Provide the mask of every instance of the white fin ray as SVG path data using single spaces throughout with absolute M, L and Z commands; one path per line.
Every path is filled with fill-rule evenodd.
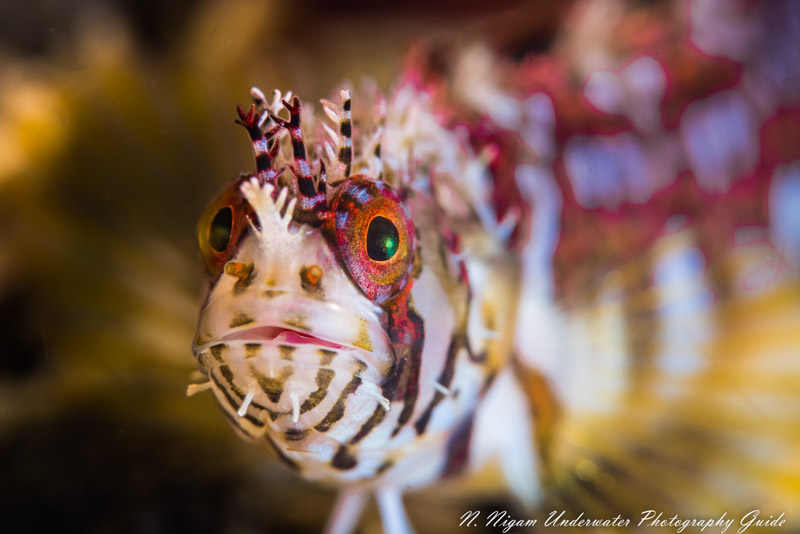
M 242 403 L 237 412 L 237 414 L 240 418 L 245 416 L 250 405 L 254 397 L 254 391 L 249 391 L 245 397 Z
M 381 391 L 378 385 L 372 382 L 368 381 L 362 382 L 362 386 L 372 397 L 376 399 L 381 406 L 388 412 L 391 408 L 391 401 L 383 396 Z

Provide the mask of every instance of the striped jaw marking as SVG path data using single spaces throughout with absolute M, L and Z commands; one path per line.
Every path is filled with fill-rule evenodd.
M 216 398 L 237 427 L 251 438 L 265 437 L 287 461 L 297 451 L 318 456 L 321 462 L 330 461 L 341 441 L 347 438 L 367 420 L 378 407 L 390 408 L 379 387 L 392 368 L 395 356 L 380 322 L 380 308 L 366 298 L 345 273 L 319 230 L 292 222 L 293 200 L 287 203 L 286 188 L 274 199 L 274 188 L 253 178 L 242 183 L 239 190 L 256 215 L 248 231 L 211 289 L 206 306 L 201 312 L 194 352 L 211 381 Z

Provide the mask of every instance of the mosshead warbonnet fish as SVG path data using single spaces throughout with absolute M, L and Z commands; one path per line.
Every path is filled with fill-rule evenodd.
M 199 223 L 199 237 L 209 277 L 209 290 L 199 319 L 194 351 L 224 412 L 242 434 L 271 448 L 286 466 L 307 478 L 344 487 L 340 507 L 354 512 L 336 515 L 329 529 L 338 533 L 355 520 L 368 492 L 376 492 L 389 532 L 403 527 L 400 489 L 424 484 L 462 469 L 477 403 L 510 354 L 518 276 L 517 260 L 476 216 L 457 182 L 425 180 L 420 168 L 434 164 L 448 144 L 458 171 L 478 173 L 479 158 L 458 154 L 458 140 L 417 109 L 425 100 L 410 86 L 389 104 L 374 94 L 366 118 L 353 125 L 349 92 L 342 90 L 340 103 L 322 102 L 334 126 L 315 123 L 296 97 L 276 95 L 271 105 L 253 88 L 254 106 L 238 114 L 253 143 L 257 169 L 234 180 L 209 207 Z M 422 146 L 421 140 L 430 144 L 409 158 L 411 146 Z M 279 117 L 282 105 L 289 118 Z M 427 127 L 429 139 L 419 138 Z

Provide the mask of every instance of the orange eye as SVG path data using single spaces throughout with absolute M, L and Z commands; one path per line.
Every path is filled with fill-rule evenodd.
M 353 279 L 370 299 L 380 303 L 390 298 L 402 290 L 407 285 L 413 265 L 415 233 L 399 194 L 385 183 L 372 181 L 364 177 L 354 176 L 339 188 L 331 202 L 332 217 L 326 225 L 326 234 L 333 243 L 336 254 Z
M 209 274 L 216 276 L 220 273 L 224 265 L 232 256 L 241 235 L 247 226 L 248 215 L 251 210 L 239 191 L 242 180 L 241 176 L 219 194 L 217 198 L 209 205 L 202 216 L 198 225 L 198 236 L 200 248 Z

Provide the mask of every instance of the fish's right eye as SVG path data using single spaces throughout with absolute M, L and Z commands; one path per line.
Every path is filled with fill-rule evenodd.
M 213 276 L 219 275 L 225 263 L 235 255 L 240 238 L 245 233 L 252 218 L 252 211 L 245 199 L 241 195 L 239 189 L 241 182 L 249 177 L 243 175 L 230 183 L 206 209 L 201 217 L 197 227 L 197 234 L 199 245 L 208 273 Z
M 213 249 L 219 252 L 224 252 L 227 248 L 229 244 L 231 236 L 233 223 L 233 210 L 229 207 L 224 207 L 217 212 L 212 221 L 209 230 L 209 243 Z

